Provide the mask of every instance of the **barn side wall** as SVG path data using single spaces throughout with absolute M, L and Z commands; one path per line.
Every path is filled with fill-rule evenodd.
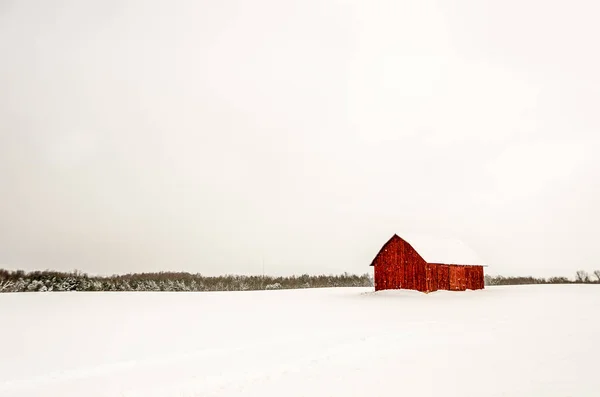
M 469 289 L 471 290 L 475 288 L 473 288 L 474 282 L 474 278 L 472 274 L 472 267 L 468 266 L 469 267 L 465 267 L 465 289 Z
M 439 265 L 427 263 L 426 266 L 426 292 L 431 292 L 439 290 L 439 282 L 438 271 Z
M 467 266 L 466 269 L 467 289 L 476 290 L 480 289 L 484 289 L 484 275 L 483 266 Z
M 440 265 L 436 265 L 438 273 L 438 289 L 441 290 L 450 290 L 450 269 L 449 265 L 439 264 Z
M 466 290 L 466 273 L 465 266 L 455 265 L 449 265 L 450 285 L 450 290 L 455 291 L 462 291 Z
M 471 266 L 449 265 L 449 290 L 459 291 L 463 291 L 467 289 L 473 290 L 484 289 L 484 273 L 483 266 Z

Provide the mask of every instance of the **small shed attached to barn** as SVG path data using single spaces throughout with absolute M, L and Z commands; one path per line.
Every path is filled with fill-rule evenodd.
M 463 291 L 467 289 L 484 289 L 484 264 L 470 248 L 458 240 L 438 239 L 420 236 L 414 236 L 402 238 L 395 234 L 392 238 L 383 246 L 370 265 L 374 267 L 374 274 L 375 290 L 396 289 L 409 289 L 427 292 L 442 290 Z

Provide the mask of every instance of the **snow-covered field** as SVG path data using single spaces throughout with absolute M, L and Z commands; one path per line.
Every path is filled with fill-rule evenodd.
M 426 295 L 410 291 L 389 291 L 375 293 L 363 288 L 201 293 L 34 293 L 0 294 L 0 397 L 25 396 L 112 396 L 168 397 L 173 396 L 443 396 L 600 396 L 600 285 L 559 285 L 547 286 L 492 287 L 485 290 L 457 293 L 442 291 Z

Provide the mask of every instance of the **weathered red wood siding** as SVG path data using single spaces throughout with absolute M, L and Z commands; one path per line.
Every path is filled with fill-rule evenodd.
M 474 289 L 472 288 L 473 284 L 473 279 L 471 275 L 472 271 L 472 267 L 470 266 L 466 266 L 465 269 L 465 289 Z
M 437 291 L 439 288 L 438 265 L 434 264 L 426 263 L 426 292 Z
M 475 290 L 484 288 L 484 279 L 483 266 L 464 266 L 465 270 L 466 288 L 467 289 Z
M 427 263 L 409 243 L 408 243 L 395 234 L 381 249 L 373 261 L 374 271 L 375 290 L 396 289 L 410 289 L 425 292 L 430 292 L 440 290 L 446 290 L 463 291 L 467 289 L 484 289 L 484 277 L 483 266 L 450 265 L 435 263 Z
M 444 264 L 439 264 L 437 265 L 438 273 L 438 289 L 443 290 L 450 290 L 450 283 L 449 266 Z
M 392 289 L 413 289 L 425 292 L 427 288 L 426 277 L 426 263 L 414 249 L 407 243 L 399 237 L 395 236 L 385 244 L 376 257 L 373 262 L 374 268 L 375 290 Z
M 467 289 L 475 290 L 480 289 L 484 289 L 484 277 L 483 266 L 469 266 L 464 269 L 466 269 Z
M 477 266 L 478 270 L 478 275 L 477 277 L 479 282 L 478 284 L 479 288 L 477 289 L 484 289 L 485 287 L 485 279 L 483 266 Z
M 455 265 L 449 265 L 450 272 L 449 270 L 450 278 L 450 290 L 457 291 L 462 291 L 466 290 L 465 266 Z

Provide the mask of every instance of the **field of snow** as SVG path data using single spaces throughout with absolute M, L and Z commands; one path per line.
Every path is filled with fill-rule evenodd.
M 120 397 L 219 396 L 455 396 L 599 396 L 598 358 L 600 354 L 600 285 L 557 285 L 547 286 L 491 287 L 482 291 L 453 292 L 441 291 L 427 295 L 410 291 L 387 291 L 375 293 L 365 288 L 350 288 L 276 291 L 196 293 L 28 293 L 0 294 L 0 396 Z

